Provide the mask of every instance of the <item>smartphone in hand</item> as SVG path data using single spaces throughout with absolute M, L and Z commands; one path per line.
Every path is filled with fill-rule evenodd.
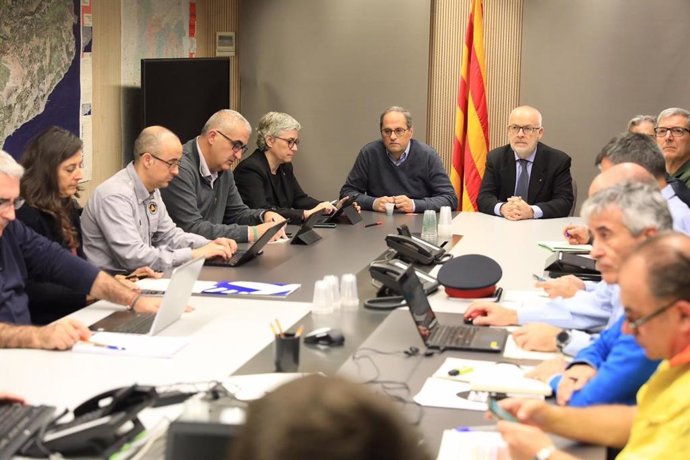
M 504 420 L 517 423 L 521 423 L 516 417 L 500 406 L 495 398 L 490 397 L 488 401 L 488 408 L 492 415 L 499 420 Z

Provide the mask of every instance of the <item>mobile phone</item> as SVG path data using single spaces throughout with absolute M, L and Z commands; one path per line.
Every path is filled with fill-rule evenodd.
M 488 401 L 488 409 L 496 418 L 500 420 L 504 420 L 517 423 L 521 423 L 518 419 L 506 410 L 501 407 L 498 402 L 495 398 L 490 397 Z
M 318 223 L 313 225 L 313 228 L 336 228 L 336 224 L 334 223 L 329 223 L 325 222 L 327 223 Z
M 533 273 L 532 275 L 533 279 L 537 281 L 544 282 L 546 281 L 546 278 L 537 274 Z

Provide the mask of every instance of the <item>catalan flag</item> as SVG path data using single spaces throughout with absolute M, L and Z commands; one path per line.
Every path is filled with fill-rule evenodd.
M 483 0 L 471 0 L 471 9 L 468 21 L 462 58 L 462 64 L 457 99 L 455 133 L 452 155 L 451 181 L 458 197 L 460 211 L 478 211 L 476 202 L 485 169 L 486 158 L 489 148 L 488 123 L 488 112 L 486 98 L 486 74 L 483 25 Z

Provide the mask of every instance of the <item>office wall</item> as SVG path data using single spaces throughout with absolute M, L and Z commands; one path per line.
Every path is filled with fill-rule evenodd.
M 537 106 L 543 112 L 545 132 L 544 142 L 569 153 L 573 158 L 573 172 L 580 189 L 578 202 L 582 203 L 591 180 L 596 173 L 593 163 L 597 153 L 609 139 L 626 128 L 628 120 L 638 114 L 656 114 L 663 109 L 674 106 L 690 109 L 690 62 L 688 58 L 690 3 L 686 0 L 668 0 L 660 3 L 643 0 L 525 0 L 523 35 L 520 103 Z
M 428 142 L 436 148 L 443 159 L 446 169 L 450 171 L 455 122 L 456 103 L 463 48 L 471 0 L 433 0 L 432 5 L 432 38 L 430 54 L 429 81 Z M 499 1 L 485 1 L 484 24 L 487 83 L 487 100 L 489 116 L 489 138 L 491 148 L 508 143 L 506 129 L 509 112 L 518 105 L 519 97 L 523 0 L 503 0 Z
M 286 111 L 302 123 L 302 144 L 294 162 L 301 185 L 309 193 L 322 199 L 335 198 L 349 171 L 360 148 L 366 143 L 379 137 L 379 113 L 389 105 L 401 105 L 412 111 L 415 121 L 415 137 L 426 139 L 430 20 L 430 0 L 347 0 L 329 1 L 297 0 L 240 0 L 239 47 L 240 52 L 241 104 L 242 112 L 254 126 L 262 114 L 269 111 Z

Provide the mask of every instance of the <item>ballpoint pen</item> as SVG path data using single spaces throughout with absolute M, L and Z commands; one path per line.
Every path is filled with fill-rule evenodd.
M 83 343 L 97 347 L 109 349 L 114 350 L 123 351 L 126 349 L 123 347 L 106 344 L 89 340 L 82 340 L 82 344 Z

